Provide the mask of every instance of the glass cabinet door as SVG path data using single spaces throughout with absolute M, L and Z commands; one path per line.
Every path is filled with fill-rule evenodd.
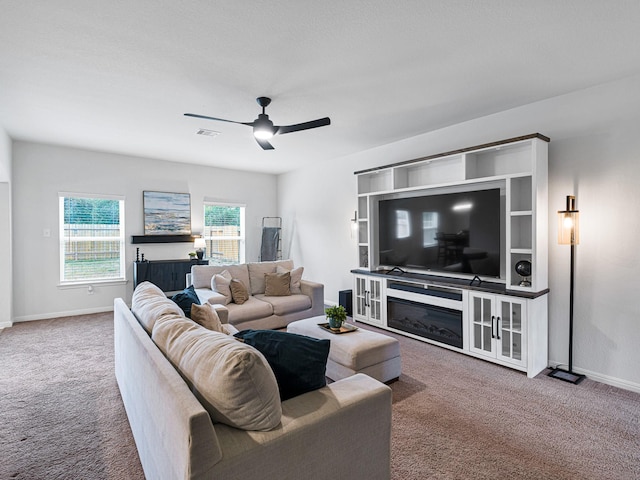
M 524 358 L 523 341 L 523 320 L 525 317 L 525 304 L 516 300 L 506 299 L 500 299 L 498 311 L 499 315 L 498 325 L 500 346 L 498 350 L 498 357 L 506 360 L 522 362 Z
M 369 302 L 370 310 L 369 314 L 371 319 L 379 322 L 382 321 L 382 305 L 381 284 L 380 280 L 369 279 L 370 287 L 370 295 Z
M 357 318 L 362 318 L 366 317 L 367 313 L 366 292 L 366 278 L 362 277 L 355 277 L 355 309 L 354 316 Z
M 495 356 L 494 350 L 495 338 L 493 307 L 493 296 L 471 295 L 471 327 L 470 331 L 471 339 L 471 350 L 479 353 L 488 354 L 491 356 Z

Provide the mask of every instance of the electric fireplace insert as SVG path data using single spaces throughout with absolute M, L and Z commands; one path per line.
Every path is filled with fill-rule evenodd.
M 454 309 L 431 305 L 393 297 L 387 295 L 387 326 L 458 348 L 463 348 L 462 327 L 462 311 Z

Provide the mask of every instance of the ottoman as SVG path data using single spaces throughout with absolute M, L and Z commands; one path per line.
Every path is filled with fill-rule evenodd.
M 329 357 L 327 363 L 326 376 L 335 381 L 359 373 L 364 373 L 382 382 L 388 382 L 398 378 L 401 373 L 401 362 L 399 342 L 394 338 L 382 334 L 361 329 L 352 332 L 340 334 L 334 334 L 318 326 L 318 324 L 327 322 L 326 316 L 319 316 L 292 322 L 287 327 L 287 332 L 294 333 L 320 339 L 330 339 Z

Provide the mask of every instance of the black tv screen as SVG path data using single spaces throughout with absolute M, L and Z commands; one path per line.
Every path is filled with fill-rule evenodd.
M 483 190 L 384 200 L 379 201 L 379 227 L 378 231 L 379 265 L 383 267 L 399 267 L 403 269 L 494 277 L 500 277 L 501 226 L 500 188 Z

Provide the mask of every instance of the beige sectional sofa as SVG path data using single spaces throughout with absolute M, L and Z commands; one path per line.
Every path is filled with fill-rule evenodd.
M 217 310 L 227 310 L 228 322 L 240 330 L 247 329 L 272 329 L 283 328 L 294 321 L 324 314 L 324 288 L 322 284 L 302 279 L 303 267 L 294 268 L 292 259 L 270 262 L 259 262 L 225 266 L 193 265 L 189 281 L 193 286 L 202 304 L 206 302 L 216 306 Z M 233 279 L 238 279 L 248 288 L 249 298 L 244 304 L 237 304 L 216 290 L 215 275 L 227 271 Z M 265 275 L 279 272 L 289 272 L 292 280 L 289 295 L 275 296 L 266 295 Z
M 152 284 L 144 282 L 134 290 L 131 311 L 119 297 L 114 303 L 115 353 L 115 374 L 145 474 L 148 479 L 193 479 L 258 480 L 390 479 L 391 392 L 389 387 L 363 374 L 358 374 L 281 402 L 273 373 L 260 352 L 226 334 L 235 332 L 234 326 L 222 325 L 221 332 L 209 330 L 184 317 L 181 309 Z

